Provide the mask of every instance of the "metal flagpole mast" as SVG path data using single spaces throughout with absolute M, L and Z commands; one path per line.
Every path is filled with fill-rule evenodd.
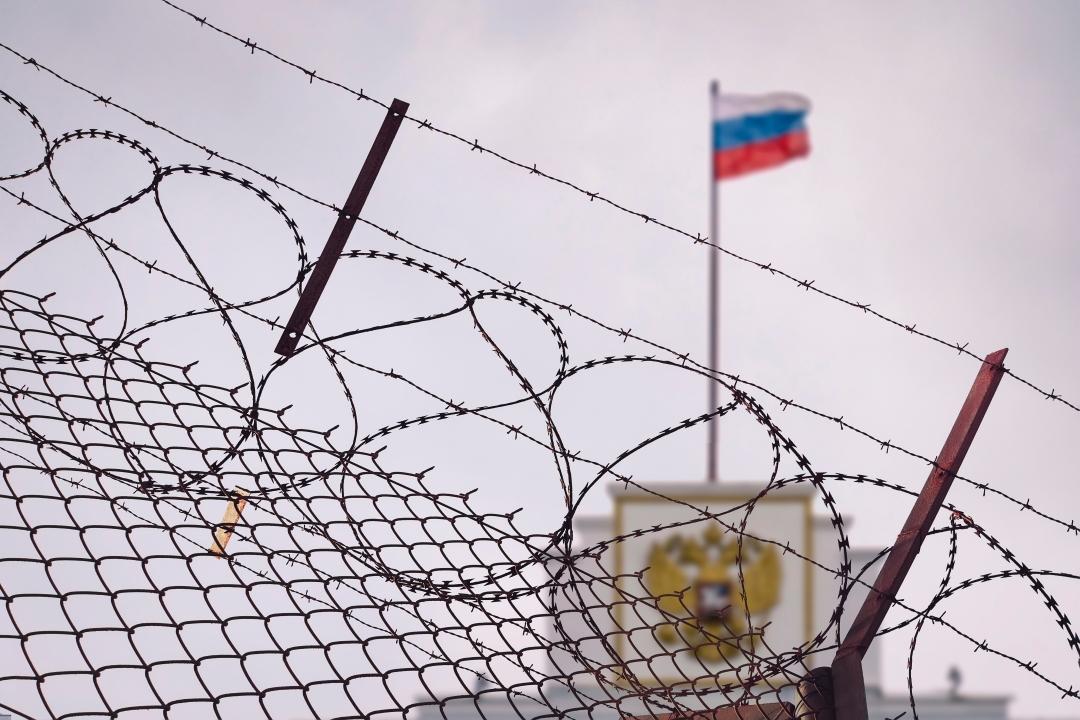
M 714 248 L 709 248 L 709 327 L 708 338 L 709 368 L 713 371 L 719 370 L 719 251 Z M 710 160 L 710 236 L 712 244 L 719 246 L 719 183 L 715 158 L 714 128 L 719 97 L 719 83 L 714 79 L 711 84 L 709 136 Z M 711 483 L 718 481 L 719 429 L 719 420 L 714 418 L 708 421 L 707 480 Z M 712 412 L 718 407 L 718 385 L 714 379 L 710 377 L 708 389 L 708 412 Z

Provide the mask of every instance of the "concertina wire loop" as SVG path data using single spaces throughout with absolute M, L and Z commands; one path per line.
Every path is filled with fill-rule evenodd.
M 511 283 L 461 259 L 456 259 L 407 239 L 399 234 L 362 217 L 359 221 L 406 245 L 423 253 L 452 263 L 455 269 L 464 268 L 497 283 L 502 287 L 556 308 L 627 340 L 633 339 L 714 376 L 720 376 L 737 385 L 741 383 L 776 400 L 783 410 L 794 408 L 847 429 L 874 443 L 887 454 L 891 449 L 934 466 L 936 460 L 876 435 L 846 421 L 844 415 L 835 415 L 812 408 L 739 376 L 719 371 L 713 371 L 690 357 L 688 352 L 681 353 L 658 342 L 634 334 L 631 330 L 612 326 L 574 308 L 572 304 L 553 301 L 522 287 L 520 283 Z M 44 71 L 64 84 L 92 97 L 100 102 L 207 154 L 209 160 L 216 158 L 245 170 L 308 201 L 337 213 L 341 210 L 332 203 L 321 200 L 246 163 L 231 158 L 139 114 L 107 97 L 74 82 L 34 59 L 24 55 L 0 42 L 1 48 L 21 59 L 25 64 Z M 1030 499 L 1022 500 L 998 488 L 958 475 L 957 478 L 985 494 L 989 493 L 1006 501 L 1022 512 L 1030 512 L 1059 526 L 1067 532 L 1080 537 L 1080 530 L 1074 520 L 1061 519 L 1031 504 Z M 1050 399 L 1058 400 L 1073 407 L 1053 391 L 1047 393 L 1003 366 L 1005 373 Z M 862 305 L 844 300 L 846 304 L 863 309 Z M 754 264 L 764 269 L 773 270 L 772 265 Z M 911 331 L 915 329 L 896 322 L 892 323 Z M 803 286 L 813 290 L 812 281 Z M 962 350 L 967 347 L 957 344 L 956 348 Z M 7 193 L 13 197 L 11 191 L 0 186 Z M 728 252 L 717 245 L 717 251 Z M 949 343 L 937 340 L 942 344 L 952 347 Z M 195 18 L 205 24 L 205 18 Z M 18 199 L 25 204 L 25 198 Z

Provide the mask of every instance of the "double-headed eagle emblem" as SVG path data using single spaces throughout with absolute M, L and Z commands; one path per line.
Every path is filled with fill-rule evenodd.
M 752 631 L 761 626 L 768 613 L 778 602 L 781 584 L 781 563 L 776 547 L 744 536 L 741 551 L 743 582 L 740 587 L 737 567 L 740 554 L 738 540 L 734 535 L 727 537 L 719 525 L 714 523 L 709 525 L 699 539 L 676 535 L 652 545 L 644 578 L 645 584 L 666 619 L 655 628 L 656 637 L 666 646 L 685 643 L 705 662 L 716 662 L 753 648 L 756 636 Z

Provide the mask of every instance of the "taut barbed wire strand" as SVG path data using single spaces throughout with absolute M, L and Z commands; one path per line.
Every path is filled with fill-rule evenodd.
M 917 328 L 917 323 L 905 323 L 871 308 L 871 304 L 854 301 L 818 287 L 816 281 L 798 277 L 770 263 L 764 263 L 742 255 L 702 237 L 700 233 L 692 233 L 625 206 L 596 192 L 591 192 L 570 181 L 539 170 L 536 164 L 530 164 L 516 160 L 453 132 L 435 126 L 427 119 L 422 120 L 406 115 L 406 119 L 441 136 L 452 139 L 510 165 L 575 191 L 593 200 L 597 200 L 621 212 L 638 218 L 719 252 L 727 256 L 789 281 L 799 287 L 867 314 L 892 326 L 957 352 L 981 363 L 984 356 L 967 348 L 969 343 L 950 342 Z M 258 52 L 302 73 L 312 83 L 316 81 L 345 92 L 357 99 L 367 101 L 385 109 L 389 106 L 380 100 L 337 81 L 317 74 L 253 41 L 249 37 L 244 39 L 210 22 L 206 16 L 201 17 L 169 0 L 159 1 L 196 21 L 200 26 L 211 30 L 240 44 L 252 54 Z M 1005 367 L 1005 373 L 1045 398 L 1062 404 L 1080 413 L 1080 407 L 1065 398 L 1054 389 L 1048 391 Z
M 866 431 L 846 420 L 844 415 L 835 415 L 820 411 L 795 401 L 738 375 L 724 372 L 713 373 L 705 366 L 690 358 L 690 353 L 682 353 L 622 328 L 617 328 L 575 309 L 570 305 L 547 299 L 522 287 L 520 283 L 510 283 L 474 265 L 427 248 L 404 238 L 398 231 L 392 231 L 360 216 L 359 221 L 410 247 L 452 263 L 456 267 L 463 267 L 497 283 L 506 289 L 527 295 L 544 303 L 556 307 L 625 339 L 634 339 L 708 373 L 725 377 L 736 385 L 742 384 L 764 393 L 776 400 L 785 410 L 791 407 L 850 430 L 874 443 L 886 453 L 893 450 L 934 466 L 934 459 Z M 50 68 L 0 43 L 1 47 L 22 59 L 24 63 L 45 71 L 62 82 L 127 115 L 188 145 L 207 153 L 210 158 L 216 158 L 246 170 L 304 199 L 337 213 L 341 210 L 334 204 L 318 199 L 243 162 L 235 160 L 144 117 L 133 111 L 62 76 Z M 1032 505 L 1029 499 L 1022 500 L 988 484 L 977 482 L 965 476 L 956 477 L 984 493 L 990 493 L 1005 500 L 1022 511 L 1028 511 L 1054 523 L 1066 531 L 1080 537 L 1080 530 L 1074 520 L 1063 520 Z M 194 171 L 202 171 L 197 166 Z
M 681 362 L 711 373 L 707 367 L 691 358 L 688 352 L 683 353 L 634 333 L 630 330 L 610 325 L 576 309 L 572 305 L 554 301 L 521 287 L 521 283 L 508 282 L 462 259 L 456 259 L 438 251 L 432 250 L 407 239 L 397 231 L 392 231 L 360 216 L 360 222 L 410 247 L 453 264 L 454 268 L 463 267 L 499 284 L 505 289 L 520 293 L 557 308 L 626 339 L 632 339 L 669 354 Z M 70 80 L 48 67 L 0 42 L 0 47 L 17 56 L 26 64 L 46 72 L 63 83 L 143 123 L 207 154 L 209 158 L 216 158 L 246 170 L 263 179 L 304 199 L 337 213 L 341 209 L 332 203 L 321 200 L 241 161 L 235 160 L 144 117 L 136 112 Z M 819 411 L 735 374 L 720 372 L 715 374 L 764 393 L 781 404 L 783 409 L 794 408 L 852 431 L 875 444 L 886 453 L 892 450 L 934 466 L 936 460 L 867 431 L 845 420 L 845 416 Z M 1080 536 L 1080 530 L 1074 520 L 1063 520 L 1032 505 L 1029 498 L 1022 500 L 988 484 L 978 482 L 958 474 L 957 478 L 984 493 L 988 492 L 1008 502 L 1021 511 L 1028 511 L 1054 523 L 1067 532 Z M 1004 368 L 1006 374 L 1016 377 L 1009 368 Z

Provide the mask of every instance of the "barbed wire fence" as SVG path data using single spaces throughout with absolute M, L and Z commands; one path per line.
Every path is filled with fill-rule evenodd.
M 602 204 L 650 223 L 737 261 L 768 272 L 772 276 L 794 283 L 798 287 L 861 312 L 906 332 L 952 350 L 981 363 L 983 356 L 968 348 L 970 343 L 950 342 L 925 331 L 917 329 L 917 323 L 905 323 L 871 308 L 871 303 L 854 301 L 818 287 L 813 279 L 800 278 L 771 263 L 766 263 L 738 254 L 697 233 L 693 233 L 626 206 L 597 192 L 589 191 L 573 182 L 539 170 L 536 163 L 531 164 L 513 159 L 479 143 L 478 139 L 470 140 L 454 132 L 438 127 L 428 120 L 405 116 L 417 126 L 465 145 L 472 151 L 476 151 L 585 196 L 591 201 L 599 200 Z M 244 39 L 210 22 L 207 16 L 201 17 L 168 0 L 159 1 L 197 22 L 199 26 L 238 43 L 252 55 L 257 52 L 301 73 L 310 84 L 316 81 L 352 96 L 357 100 L 373 103 L 385 109 L 389 107 L 386 103 L 336 80 L 319 75 L 315 70 L 308 70 L 299 64 L 260 45 L 249 36 Z M 1006 367 L 1006 374 L 1047 399 L 1060 403 L 1073 410 L 1080 412 L 1080 408 L 1057 392 L 1055 387 L 1048 391 Z
M 635 340 L 685 365 L 764 394 L 779 402 L 783 409 L 796 409 L 835 424 L 843 430 L 848 430 L 870 441 L 886 453 L 894 450 L 933 466 L 934 459 L 854 424 L 843 415 L 836 415 L 816 409 L 745 378 L 720 371 L 713 371 L 692 357 L 690 352 L 674 349 L 624 328 L 616 326 L 574 308 L 572 303 L 565 303 L 549 299 L 522 286 L 520 282 L 510 282 L 462 259 L 457 259 L 408 239 L 400 233 L 381 226 L 360 216 L 359 222 L 426 256 L 448 262 L 455 270 L 463 268 L 493 282 L 502 289 L 530 298 L 545 306 L 559 310 L 624 339 Z M 108 97 L 82 86 L 36 60 L 0 42 L 0 47 L 36 69 L 47 73 L 59 81 L 128 116 L 183 143 L 206 153 L 208 157 L 233 165 L 301 198 L 336 214 L 340 212 L 340 208 L 331 202 L 319 199 L 268 173 L 224 154 L 143 116 Z M 1059 518 L 998 488 L 961 476 L 957 478 L 982 492 L 996 495 L 1019 509 L 1036 514 L 1072 534 L 1080 535 L 1075 521 Z M 92 220 L 107 216 L 119 210 L 119 206 L 96 215 Z M 1032 385 L 1005 367 L 1006 374 L 1021 381 L 1026 386 Z M 78 223 L 60 232 L 61 236 L 80 227 Z M 0 185 L 0 190 L 15 198 L 14 194 Z M 41 244 L 46 244 L 56 238 L 45 237 Z M 196 167 L 200 173 L 205 166 L 183 166 Z M 218 171 L 230 178 L 228 171 Z M 17 198 L 22 204 L 26 198 Z
M 847 599 L 871 567 L 852 567 L 844 524 L 829 487 L 853 482 L 906 497 L 915 493 L 880 479 L 817 471 L 751 393 L 761 392 L 933 465 L 933 461 L 736 377 L 714 372 L 678 353 L 371 225 L 424 255 L 424 260 L 382 250 L 350 250 L 341 256 L 348 263 L 390 263 L 450 289 L 459 300 L 443 312 L 325 336 L 311 329 L 294 359 L 277 358 L 261 376 L 250 359 L 270 352 L 252 344 L 251 326 L 279 332 L 283 325 L 266 310 L 301 288 L 312 267 L 298 223 L 257 181 L 214 167 L 163 164 L 144 143 L 110 131 L 78 130 L 52 138 L 29 108 L 3 92 L 6 109 L 19 113 L 42 138 L 41 162 L 0 177 L 5 184 L 43 173 L 68 216 L 49 210 L 37 199 L 0 184 L 11 201 L 61 226 L 0 270 L 7 279 L 53 243 L 89 243 L 109 270 L 124 312 L 105 322 L 49 309 L 49 295 L 0 284 L 1 533 L 0 578 L 6 613 L 0 620 L 0 706 L 25 717 L 417 717 L 432 720 L 461 710 L 484 717 L 546 718 L 684 714 L 725 706 L 758 707 L 791 697 L 793 686 L 837 646 Z M 187 267 L 169 267 L 141 256 L 134 244 L 98 233 L 97 222 L 150 200 L 172 231 L 158 193 L 163 184 L 179 176 L 227 183 L 251 194 L 282 218 L 297 248 L 294 279 L 266 296 L 227 300 L 214 290 L 181 236 L 171 232 Z M 471 494 L 440 492 L 437 473 L 393 466 L 379 456 L 410 428 L 465 417 L 480 420 L 540 448 L 552 459 L 566 513 L 547 533 L 523 531 L 515 514 L 477 510 Z M 567 447 L 551 407 L 567 380 L 620 363 L 661 366 L 721 382 L 733 400 L 710 413 L 686 419 L 609 458 L 590 458 Z M 621 472 L 620 465 L 645 448 L 704 423 L 744 413 L 764 430 L 772 452 L 772 475 L 756 498 L 720 511 L 671 498 Z M 455 402 L 402 373 L 374 366 L 346 348 L 346 338 L 454 316 L 465 316 L 519 385 L 519 396 L 492 406 Z M 1032 570 L 961 508 L 949 505 L 948 556 L 938 591 L 925 607 L 895 601 L 909 616 L 883 634 L 915 624 L 911 658 L 922 627 L 931 622 L 1076 699 L 1077 691 L 1056 673 L 977 638 L 936 612 L 942 602 L 971 587 L 1022 577 L 1041 600 L 1080 664 L 1080 640 L 1043 580 L 1078 576 L 1058 569 Z M 710 624 L 692 620 L 697 610 L 682 590 L 658 594 L 643 571 L 615 574 L 609 558 L 630 540 L 668 537 L 675 528 L 715 526 L 737 539 L 735 611 Z M 750 608 L 749 550 L 783 553 L 838 579 L 832 620 L 804 644 L 774 648 Z M 107 140 L 138 154 L 153 169 L 150 184 L 105 211 L 80 215 L 52 172 L 53 158 L 65 146 Z M 574 545 L 574 516 L 584 494 L 607 480 L 686 507 L 687 519 L 635 530 L 584 548 Z M 748 529 L 763 497 L 811 487 L 830 515 L 842 559 L 835 568 Z M 251 381 L 228 388 L 195 377 L 193 367 L 143 348 L 147 331 L 198 317 L 221 320 Z M 322 358 L 353 423 L 345 435 L 288 424 L 285 410 L 265 401 L 291 362 L 315 355 Z M 560 360 L 543 387 L 529 380 L 477 311 L 490 302 L 510 302 L 541 321 Z M 376 427 L 363 426 L 350 380 L 354 371 L 377 375 L 439 404 L 443 409 Z M 180 285 L 203 296 L 199 307 L 137 324 L 129 320 L 125 278 L 131 267 L 147 272 L 165 293 Z M 574 363 L 555 310 L 607 332 L 645 342 L 662 355 L 607 356 Z M 965 533 L 1000 556 L 1009 569 L 955 582 L 951 575 Z M 158 125 L 20 55 L 24 61 L 182 141 L 335 212 L 339 209 Z M 965 480 L 1014 504 L 1029 517 L 1076 533 L 1076 526 L 988 485 Z M 539 420 L 539 433 L 498 415 L 504 407 L 530 408 Z M 715 652 L 704 657 L 682 641 L 692 632 Z M 677 681 L 656 682 L 661 667 L 677 671 Z

